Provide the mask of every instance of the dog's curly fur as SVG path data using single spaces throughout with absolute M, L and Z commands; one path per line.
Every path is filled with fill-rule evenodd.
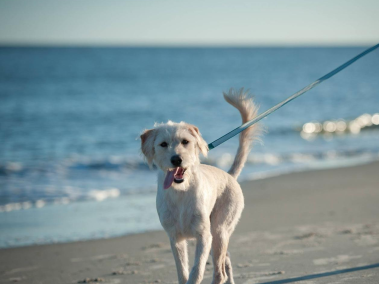
M 203 139 L 197 127 L 183 122 L 178 123 L 170 122 L 163 124 L 156 124 L 153 129 L 145 130 L 141 136 L 141 149 L 149 165 L 155 164 L 159 168 L 158 179 L 158 188 L 156 202 L 159 218 L 170 239 L 171 247 L 175 260 L 180 284 L 189 283 L 198 283 L 202 281 L 206 263 L 208 256 L 211 250 L 214 266 L 214 272 L 213 283 L 234 283 L 230 256 L 227 250 L 230 237 L 241 215 L 244 205 L 244 200 L 241 188 L 236 179 L 241 172 L 251 148 L 252 140 L 256 137 L 259 127 L 255 125 L 243 131 L 240 135 L 240 143 L 233 163 L 228 173 L 214 167 L 200 163 L 199 154 L 207 155 L 208 149 L 207 143 Z M 254 118 L 257 113 L 257 108 L 253 101 L 243 89 L 235 92 L 232 88 L 228 93 L 224 93 L 225 100 L 239 110 L 244 123 Z M 180 183 L 173 182 L 167 190 L 163 186 L 167 173 L 175 167 L 171 159 L 174 156 L 181 157 L 180 167 L 186 170 Z M 195 256 L 195 262 L 190 274 L 188 270 L 187 241 L 190 238 L 195 238 L 197 242 Z

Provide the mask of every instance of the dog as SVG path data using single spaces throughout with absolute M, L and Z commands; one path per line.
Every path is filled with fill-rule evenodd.
M 240 133 L 239 146 L 233 163 L 228 173 L 215 167 L 200 163 L 200 153 L 207 157 L 208 146 L 202 137 L 197 127 L 184 122 L 176 123 L 169 121 L 167 123 L 155 124 L 153 129 L 145 130 L 141 136 L 141 150 L 150 168 L 154 163 L 158 169 L 158 187 L 156 201 L 157 210 L 161 224 L 169 236 L 172 251 L 176 264 L 179 284 L 189 283 L 194 284 L 202 281 L 208 256 L 211 252 L 214 266 L 213 284 L 224 283 L 234 283 L 230 255 L 227 250 L 230 237 L 238 222 L 244 207 L 244 199 L 242 191 L 237 179 L 245 163 L 253 142 L 259 129 L 259 125 L 254 125 Z M 239 110 L 244 123 L 256 117 L 258 109 L 249 94 L 242 89 L 238 91 L 231 89 L 228 93 L 224 93 L 224 97 L 227 102 Z M 189 275 L 188 267 L 187 239 L 196 238 L 196 248 L 194 265 Z

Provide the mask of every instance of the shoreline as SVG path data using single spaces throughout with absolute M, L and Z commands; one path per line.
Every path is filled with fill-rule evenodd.
M 87 200 L 63 203 L 45 203 L 41 206 L 22 208 L 18 205 L 18 209 L 0 212 L 0 228 L 8 233 L 0 235 L 0 249 L 22 247 L 37 245 L 68 243 L 79 241 L 100 240 L 156 231 L 163 230 L 157 217 L 155 206 L 155 191 L 122 195 L 104 200 Z M 256 181 L 269 179 L 294 174 L 358 166 L 378 162 L 378 160 L 370 157 L 370 159 L 340 160 L 334 160 L 326 162 L 313 162 L 306 165 L 293 166 L 286 170 L 280 169 L 242 176 L 239 181 L 241 185 Z M 16 222 L 23 222 L 27 227 L 22 231 L 12 231 L 6 230 Z M 104 218 L 124 219 L 124 224 L 112 222 L 103 223 L 99 217 L 91 212 L 96 212 Z M 36 225 L 36 220 L 38 221 L 39 231 L 30 232 L 28 228 Z M 54 215 L 60 222 L 59 227 L 49 215 Z M 153 208 L 142 207 L 147 203 L 154 204 Z M 134 222 L 133 217 L 140 216 L 139 222 Z M 71 211 L 80 212 L 79 216 Z M 92 223 L 92 227 L 85 225 Z M 81 228 L 80 232 L 74 228 Z M 105 229 L 98 230 L 99 226 Z M 151 218 L 151 222 L 146 221 Z
M 379 282 L 379 269 L 375 266 L 379 261 L 379 191 L 379 162 L 361 165 L 341 168 L 315 170 L 286 174 L 259 180 L 241 182 L 245 197 L 245 209 L 230 242 L 229 249 L 231 253 L 236 283 L 269 283 L 268 281 L 286 280 L 309 275 L 318 275 L 315 279 L 303 283 L 367 283 Z M 164 231 L 159 230 L 113 238 L 54 244 L 28 246 L 0 249 L 0 282 L 18 281 L 28 283 L 77 283 L 87 278 L 92 279 L 100 278 L 107 283 L 176 283 L 176 271 L 167 236 Z M 211 281 L 212 271 L 212 264 L 207 265 L 204 283 Z M 192 241 L 189 246 L 191 264 L 193 259 L 194 247 Z M 347 273 L 341 273 L 346 269 L 354 269 Z M 329 275 L 324 275 L 325 272 L 335 272 Z
M 40 207 L 30 207 L 25 209 L 21 208 L 14 210 L 0 212 L 0 217 L 5 216 L 0 222 L 0 228 L 7 231 L 7 227 L 13 226 L 13 222 L 23 222 L 29 227 L 34 226 L 37 219 L 40 227 L 43 223 L 41 230 L 56 226 L 55 220 L 49 220 L 50 215 L 55 215 L 61 222 L 66 223 L 66 227 L 81 228 L 80 232 L 63 228 L 55 228 L 56 235 L 50 235 L 48 229 L 45 234 L 35 235 L 29 233 L 27 227 L 23 232 L 24 234 L 16 232 L 12 235 L 0 235 L 0 249 L 23 247 L 38 245 L 68 243 L 80 241 L 101 240 L 157 231 L 163 230 L 159 222 L 155 209 L 155 198 L 156 194 L 154 190 L 152 192 L 122 195 L 115 198 L 110 198 L 101 201 L 93 200 L 88 200 L 65 203 L 47 203 Z M 243 176 L 240 181 L 241 186 L 252 182 L 287 176 L 288 175 L 305 173 L 309 172 L 357 167 L 374 163 L 379 163 L 377 159 L 360 159 L 352 161 L 350 158 L 349 162 L 336 160 L 329 163 L 311 163 L 306 167 L 291 167 L 288 171 L 283 169 Z M 92 212 L 100 212 L 104 218 L 124 218 L 130 218 L 124 220 L 128 224 L 133 221 L 133 216 L 139 215 L 143 218 L 137 222 L 139 226 L 125 226 L 125 224 L 114 224 L 112 228 L 109 223 L 103 224 Z M 83 222 L 92 223 L 94 227 L 100 227 L 103 225 L 106 229 L 99 231 L 95 231 L 89 227 L 83 230 Z M 142 208 L 141 203 L 150 203 L 154 205 L 148 209 Z M 70 216 L 71 211 L 78 211 L 81 213 L 78 217 L 77 214 Z M 146 220 L 150 218 L 155 219 L 146 225 Z M 59 231 L 65 231 L 63 236 L 56 233 Z M 129 212 L 123 208 L 135 209 Z M 44 216 L 48 216 L 47 221 Z M 11 239 L 5 241 L 7 237 Z M 29 214 L 25 215 L 27 210 Z M 117 225 L 118 229 L 114 229 Z

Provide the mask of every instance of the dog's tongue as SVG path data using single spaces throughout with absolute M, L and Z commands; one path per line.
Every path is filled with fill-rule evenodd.
M 164 189 L 168 189 L 171 185 L 174 180 L 174 176 L 175 172 L 173 169 L 172 171 L 168 170 L 164 181 Z
M 170 170 L 167 171 L 166 176 L 164 182 L 164 189 L 168 189 L 172 184 L 174 180 L 174 178 L 178 178 L 182 179 L 183 178 L 183 174 L 184 172 L 182 168 L 178 167 L 173 170 L 170 171 Z

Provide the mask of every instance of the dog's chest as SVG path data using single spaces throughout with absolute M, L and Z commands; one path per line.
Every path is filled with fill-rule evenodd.
M 198 203 L 200 201 L 192 193 L 188 192 L 173 192 L 167 193 L 161 196 L 157 196 L 157 208 L 160 220 L 165 230 L 174 234 L 189 237 L 194 236 L 196 229 L 201 223 L 201 219 L 204 215 L 199 208 L 200 207 Z

